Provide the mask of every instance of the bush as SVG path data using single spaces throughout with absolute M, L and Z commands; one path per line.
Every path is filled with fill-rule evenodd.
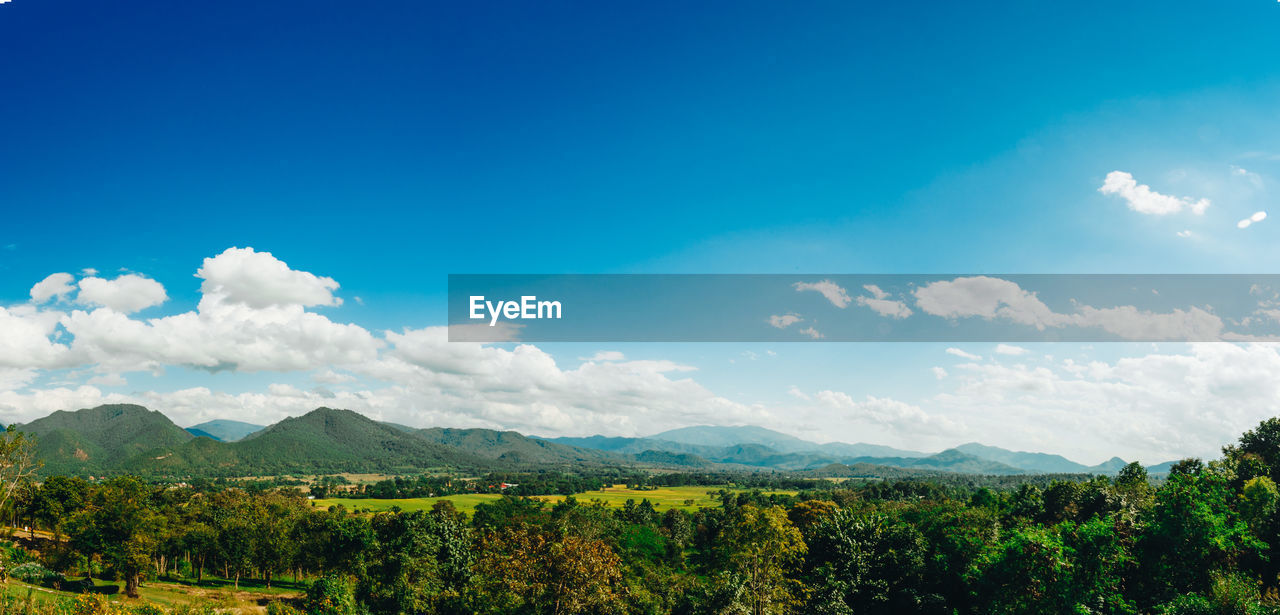
M 98 594 L 81 594 L 72 601 L 71 608 L 71 615 L 106 615 L 112 612 L 111 606 L 109 602 L 105 597 Z
M 1263 605 L 1258 582 L 1239 574 L 1215 575 L 1209 596 L 1190 594 L 1180 596 L 1162 607 L 1159 612 L 1163 615 L 1268 615 L 1277 611 Z
M 12 577 L 31 584 L 54 585 L 60 585 L 67 580 L 61 574 L 54 572 L 35 562 L 28 562 L 19 565 L 8 571 L 8 574 Z
M 302 612 L 295 608 L 281 601 L 272 601 L 266 605 L 266 615 L 302 615 Z
M 309 615 L 360 615 L 363 611 L 357 606 L 351 582 L 345 577 L 338 575 L 328 575 L 317 580 L 308 588 L 302 610 Z

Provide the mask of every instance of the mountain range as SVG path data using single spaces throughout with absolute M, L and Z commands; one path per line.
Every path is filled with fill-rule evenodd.
M 350 410 L 323 408 L 264 427 L 237 421 L 211 421 L 183 429 L 159 412 L 135 405 L 119 404 L 72 411 L 60 411 L 17 427 L 37 438 L 36 454 L 46 474 L 106 475 L 132 472 L 149 476 L 248 476 L 353 472 L 412 473 L 448 469 L 471 472 L 544 468 L 643 466 L 705 471 L 762 470 L 818 475 L 842 468 L 860 475 L 891 477 L 945 473 L 1000 475 L 1041 474 L 1115 474 L 1126 463 L 1117 457 L 1097 466 L 1086 466 L 1057 455 L 1015 451 L 972 443 L 932 454 L 863 443 L 816 443 L 756 426 L 701 426 L 681 428 L 642 438 L 593 436 L 587 437 L 538 438 L 511 431 L 433 427 L 422 429 L 376 421 Z M 1159 465 L 1152 472 L 1167 471 L 1167 464 Z

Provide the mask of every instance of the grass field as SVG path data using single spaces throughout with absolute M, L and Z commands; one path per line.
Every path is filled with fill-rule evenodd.
M 95 583 L 101 592 L 112 602 L 122 604 L 152 603 L 168 607 L 186 603 L 210 603 L 220 610 L 229 610 L 239 612 L 255 612 L 269 600 L 295 598 L 302 595 L 302 584 L 295 584 L 286 580 L 277 580 L 269 590 L 258 580 L 242 580 L 238 591 L 230 581 L 208 577 L 198 587 L 194 583 L 169 580 L 145 581 L 139 589 L 140 599 L 129 599 L 124 597 L 122 583 L 95 579 Z M 78 594 L 28 584 L 12 578 L 0 584 L 0 592 L 14 596 L 24 601 L 29 598 L 36 603 L 72 598 Z
M 708 493 L 718 491 L 721 487 L 691 486 L 661 488 L 653 490 L 631 490 L 620 484 L 600 490 L 586 492 L 573 496 L 581 503 L 598 500 L 611 507 L 621 507 L 629 498 L 638 502 L 646 498 L 659 510 L 670 508 L 692 509 L 717 506 L 717 502 Z M 461 512 L 472 513 L 478 503 L 497 500 L 502 496 L 495 494 L 465 494 L 430 498 L 398 499 L 369 499 L 335 498 L 313 500 L 317 508 L 325 508 L 339 504 L 351 510 L 366 509 L 376 512 L 386 511 L 398 506 L 403 511 L 428 510 L 439 500 L 450 500 Z M 565 496 L 552 495 L 536 497 L 552 504 L 561 501 Z M 770 491 L 769 493 L 794 494 L 794 491 Z

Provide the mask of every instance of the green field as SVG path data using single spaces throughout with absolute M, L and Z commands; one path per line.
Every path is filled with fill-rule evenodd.
M 651 490 L 639 490 L 627 489 L 623 486 L 614 486 L 599 490 L 586 492 L 573 496 L 581 503 L 598 500 L 611 507 L 620 507 L 629 499 L 638 502 L 646 498 L 659 510 L 670 508 L 692 509 L 718 506 L 717 502 L 708 493 L 718 491 L 721 487 L 698 486 L 668 487 Z M 502 496 L 495 494 L 466 494 L 429 498 L 401 499 L 376 499 L 334 498 L 313 500 L 317 508 L 325 508 L 335 505 L 341 505 L 351 510 L 366 509 L 377 512 L 390 510 L 396 506 L 405 511 L 429 510 L 437 500 L 449 500 L 461 511 L 472 513 L 478 503 L 497 500 Z M 551 504 L 563 500 L 564 495 L 535 496 Z M 769 492 L 793 495 L 795 491 L 771 491 Z
M 135 605 L 145 603 L 151 603 L 170 608 L 180 604 L 211 603 L 218 608 L 236 611 L 247 609 L 252 610 L 271 600 L 297 598 L 302 594 L 304 584 L 297 584 L 285 579 L 278 579 L 270 589 L 265 588 L 260 580 L 242 579 L 239 589 L 234 588 L 230 581 L 207 576 L 199 586 L 189 581 L 144 581 L 139 589 L 140 599 L 130 599 L 123 596 L 121 582 L 95 580 L 95 584 L 106 599 L 117 604 Z M 9 579 L 0 583 L 0 594 L 7 594 L 24 601 L 28 599 L 37 604 L 76 598 L 79 594 L 26 583 L 14 579 Z

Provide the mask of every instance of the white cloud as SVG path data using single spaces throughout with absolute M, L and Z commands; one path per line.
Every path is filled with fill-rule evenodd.
M 294 270 L 269 252 L 256 252 L 252 247 L 244 248 L 230 248 L 215 257 L 207 258 L 195 276 L 202 279 L 201 292 L 206 295 L 220 295 L 229 303 L 238 303 L 259 309 L 277 306 L 299 305 L 304 307 L 341 305 L 341 299 L 332 294 L 340 286 L 333 278 L 317 276 L 309 272 Z
M 1267 216 L 1267 212 L 1263 211 L 1259 211 L 1246 218 L 1241 220 L 1237 223 L 1237 227 L 1241 229 L 1247 228 L 1253 224 L 1265 220 Z
M 1183 230 L 1176 233 L 1177 236 L 1183 238 L 1188 238 L 1193 237 L 1194 233 L 1189 230 Z
M 587 358 L 580 358 L 580 360 L 602 362 L 612 362 L 625 360 L 625 355 L 619 351 L 599 351 L 592 356 Z
M 1049 326 L 1059 326 L 1060 318 L 1033 293 L 1023 290 L 1014 282 L 986 276 L 961 277 L 950 281 L 935 281 L 914 290 L 917 307 L 929 314 L 946 318 L 979 317 L 989 320 L 1000 318 L 1042 329 Z
M 1246 179 L 1256 189 L 1263 189 L 1263 182 L 1262 178 L 1258 173 L 1252 172 L 1237 166 L 1231 165 L 1232 175 L 1238 177 Z
M 120 374 L 101 374 L 91 377 L 87 382 L 88 384 L 102 386 L 125 386 L 128 380 Z
M 356 382 L 357 378 L 348 373 L 341 373 L 331 369 L 327 369 L 313 375 L 312 378 L 317 383 L 334 385 L 335 384 L 346 384 Z
M 72 283 L 75 278 L 69 273 L 55 273 L 48 276 L 31 288 L 30 292 L 31 300 L 37 304 L 42 304 L 55 297 L 63 300 L 71 293 L 75 291 L 75 287 Z
M 793 397 L 806 401 L 811 400 L 811 397 L 800 389 L 795 385 L 791 385 L 788 389 L 788 394 Z
M 824 280 L 814 283 L 796 282 L 793 287 L 799 292 L 810 291 L 815 291 L 821 294 L 836 307 L 841 308 L 847 307 L 851 301 L 851 299 L 846 290 L 830 280 Z
M 1026 348 L 1014 345 L 1010 345 L 1001 343 L 997 345 L 995 352 L 998 354 L 1013 356 L 1018 356 L 1023 355 L 1029 352 Z
M 1153 463 L 1193 455 L 1215 458 L 1220 447 L 1275 413 L 1274 401 L 1280 394 L 1280 346 L 1270 344 L 1190 343 L 1185 354 L 1154 353 L 1118 359 L 1112 362 L 1094 361 L 1079 364 L 1068 359 L 1056 366 L 969 364 L 951 379 L 960 385 L 953 391 L 930 399 L 929 406 L 965 416 L 975 430 L 994 435 L 990 444 L 1059 452 L 1092 464 L 1124 451 Z
M 935 377 L 939 380 L 945 379 L 948 375 L 948 372 L 944 368 L 937 366 L 933 366 L 931 370 Z
M 1210 200 L 1202 198 L 1194 201 L 1188 197 L 1176 197 L 1162 194 L 1154 191 L 1148 185 L 1138 184 L 1130 173 L 1116 170 L 1109 173 L 1099 191 L 1104 194 L 1117 195 L 1124 199 L 1131 210 L 1147 215 L 1165 215 L 1179 212 L 1186 208 L 1199 216 L 1210 206 Z
M 782 329 L 798 322 L 802 322 L 804 319 L 797 314 L 791 313 L 784 315 L 771 315 L 769 318 L 769 324 L 776 328 Z
M 76 302 L 83 305 L 98 305 L 126 314 L 161 304 L 168 299 L 165 289 L 159 282 L 136 274 L 125 274 L 111 280 L 94 277 L 82 278 L 78 284 L 80 290 L 76 298 Z
M 868 307 L 880 315 L 897 319 L 902 319 L 910 316 L 913 312 L 904 302 L 890 299 L 888 294 L 877 286 L 869 284 L 862 287 L 871 294 L 871 297 L 863 296 L 857 296 L 856 301 L 860 306 Z
M 1022 289 L 1014 282 L 986 276 L 972 276 L 928 283 L 914 291 L 918 308 L 929 314 L 946 318 L 979 317 L 988 320 L 998 319 L 1034 327 L 1038 330 L 1067 327 L 1099 328 L 1124 339 L 1207 340 L 1222 339 L 1224 325 L 1221 318 L 1201 308 L 1176 309 L 1167 313 L 1155 313 L 1128 306 L 1101 308 L 1077 304 L 1075 313 L 1057 313 L 1041 301 L 1036 294 Z
M 944 351 L 949 354 L 973 361 L 978 361 L 983 358 L 979 355 L 973 354 L 960 349 L 959 348 L 949 347 Z
M 917 406 L 889 398 L 880 398 L 869 395 L 863 400 L 856 400 L 846 393 L 832 390 L 822 390 L 813 395 L 817 403 L 846 412 L 843 418 L 853 421 L 882 425 L 901 431 L 924 434 L 943 434 L 954 436 L 962 433 L 966 430 L 963 425 L 943 416 L 930 415 Z
M 814 339 L 821 339 L 826 337 L 812 326 L 807 328 L 799 330 L 799 333 L 806 335 Z
M 60 312 L 43 311 L 29 305 L 18 305 L 8 308 L 0 307 L 0 367 L 22 369 L 66 367 L 68 347 L 51 340 L 59 323 Z
M 882 316 L 890 317 L 896 319 L 902 319 L 910 316 L 913 312 L 904 302 L 895 300 L 879 299 L 870 298 L 860 295 L 857 299 L 857 303 L 862 306 L 868 307 Z

